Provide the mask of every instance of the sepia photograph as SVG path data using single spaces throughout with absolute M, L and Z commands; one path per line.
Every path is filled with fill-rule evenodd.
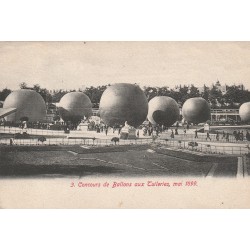
M 250 203 L 249 195 L 250 153 L 250 42 L 83 42 L 0 42 L 0 206 L 11 208 L 117 208 L 165 208 L 235 207 L 249 207 Z M 221 196 L 213 197 L 219 188 Z
M 1 1 L 0 28 L 0 129 L 0 248 L 5 250 L 20 249 L 88 249 L 188 249 L 248 249 L 250 194 L 250 40 L 248 29 L 249 19 L 249 4 L 246 0 L 232 1 L 183 1 L 132 1 L 98 0 L 48 1 Z

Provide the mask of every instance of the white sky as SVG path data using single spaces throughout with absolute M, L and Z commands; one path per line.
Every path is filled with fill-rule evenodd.
M 250 87 L 250 42 L 85 42 L 0 42 L 0 89 L 7 87 L 13 89 L 18 89 L 21 82 L 25 82 L 29 85 L 38 84 L 49 89 L 70 89 L 82 87 L 102 85 L 119 82 L 138 83 L 142 86 L 147 85 L 166 86 L 173 87 L 178 84 L 193 84 L 198 87 L 204 84 L 211 84 L 218 80 L 222 83 L 244 83 L 247 89 Z

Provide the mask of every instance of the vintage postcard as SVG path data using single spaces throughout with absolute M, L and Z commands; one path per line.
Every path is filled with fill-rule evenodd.
M 0 42 L 0 208 L 250 208 L 250 42 L 86 42 Z

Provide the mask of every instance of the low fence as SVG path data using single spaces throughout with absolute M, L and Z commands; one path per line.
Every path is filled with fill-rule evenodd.
M 156 142 L 161 142 L 159 143 L 170 147 L 175 149 L 186 150 L 204 153 L 207 154 L 222 154 L 239 155 L 243 155 L 249 153 L 250 148 L 246 144 L 241 146 L 236 146 L 219 144 L 219 143 L 215 145 L 214 144 L 210 144 L 196 143 L 196 146 L 191 146 L 189 141 L 181 141 L 171 140 L 163 142 L 162 140 L 156 140 Z
M 5 138 L 7 139 L 0 139 L 0 144 L 10 144 L 10 140 L 12 140 L 13 145 L 25 145 L 29 146 L 36 145 L 79 145 L 100 146 L 106 146 L 115 145 L 116 143 L 111 141 L 111 139 L 80 139 L 74 138 L 70 139 L 66 138 L 47 138 L 46 141 L 42 142 L 38 141 L 38 138 L 18 139 L 9 139 Z M 138 144 L 140 145 L 152 143 L 152 139 L 146 138 L 147 139 L 126 140 L 121 140 L 121 138 L 117 144 L 118 145 L 125 145 Z
M 200 133 L 198 134 L 198 138 L 195 138 L 195 134 L 183 134 L 181 130 L 179 134 L 174 136 L 175 140 L 190 141 L 207 141 L 225 143 L 243 143 L 247 142 L 245 138 L 243 141 L 237 141 L 233 135 L 229 135 L 228 141 L 226 138 L 222 138 L 222 137 L 221 133 L 219 136 L 219 140 L 218 141 L 215 134 L 210 134 L 210 139 L 208 138 L 207 137 L 206 133 Z M 67 134 L 62 130 L 36 129 L 30 128 L 26 129 L 22 129 L 17 127 L 8 127 L 0 126 L 0 133 L 6 133 L 13 134 L 26 132 L 31 135 L 53 136 L 65 137 L 71 134 Z M 159 134 L 162 138 L 171 139 L 171 133 L 170 131 L 168 132 L 164 132 L 160 134 Z M 109 134 L 111 133 L 112 135 L 112 129 L 110 129 Z M 142 133 L 142 131 L 140 135 L 143 139 Z M 117 135 L 117 131 L 115 135 L 113 136 Z
M 195 138 L 195 134 L 186 134 L 180 133 L 182 134 L 174 135 L 174 137 L 175 139 L 180 140 L 203 141 L 207 141 L 225 143 L 246 143 L 247 141 L 245 137 L 243 141 L 239 140 L 236 140 L 234 136 L 230 134 L 227 140 L 225 137 L 223 138 L 222 134 L 219 134 L 219 138 L 217 140 L 216 135 L 217 134 L 211 134 L 209 135 L 210 139 L 208 138 L 206 133 L 198 133 L 198 138 Z M 164 132 L 160 135 L 164 136 L 164 138 L 171 139 L 171 133 L 168 133 Z
M 164 146 L 178 150 L 185 150 L 204 153 L 207 154 L 223 154 L 238 155 L 242 155 L 246 154 L 250 152 L 248 145 L 236 146 L 231 145 L 215 144 L 217 145 L 211 144 L 197 143 L 193 143 L 193 147 L 188 141 L 168 140 L 164 140 L 158 139 L 154 140 L 150 138 L 146 139 L 124 140 L 120 139 L 117 145 L 142 145 L 149 144 L 153 143 L 160 146 Z M 43 145 L 76 145 L 97 146 L 106 146 L 115 145 L 115 142 L 112 142 L 111 139 L 79 139 L 57 138 L 47 138 L 45 142 L 41 142 L 36 139 L 28 138 L 30 139 L 0 139 L 0 144 L 10 145 L 10 140 L 12 140 L 13 145 L 24 145 L 28 146 Z
M 64 130 L 58 130 L 40 129 L 36 129 L 32 128 L 22 129 L 18 127 L 8 127 L 0 126 L 0 133 L 6 133 L 13 134 L 27 132 L 28 134 L 35 135 L 40 135 L 47 136 L 45 135 L 56 136 L 64 136 L 68 134 L 65 134 Z

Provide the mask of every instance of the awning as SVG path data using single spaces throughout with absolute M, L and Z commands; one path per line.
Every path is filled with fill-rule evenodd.
M 16 112 L 17 109 L 15 108 L 0 108 L 0 118 L 2 118 L 6 116 L 15 112 Z

